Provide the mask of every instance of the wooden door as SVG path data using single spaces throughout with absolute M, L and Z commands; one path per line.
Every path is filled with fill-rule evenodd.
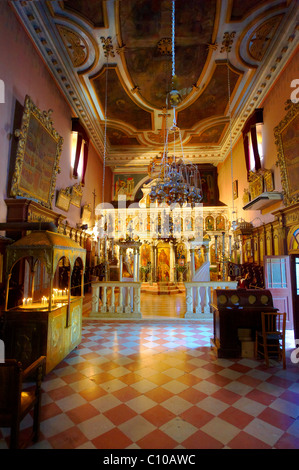
M 289 256 L 264 256 L 264 266 L 265 288 L 270 290 L 273 300 L 273 305 L 281 312 L 286 312 L 287 318 L 286 329 L 293 329 L 293 309 L 292 292 L 291 281 L 290 258 Z
M 294 335 L 296 340 L 299 341 L 299 253 L 297 254 L 291 255 L 291 266 L 292 286 L 293 298 L 294 330 Z

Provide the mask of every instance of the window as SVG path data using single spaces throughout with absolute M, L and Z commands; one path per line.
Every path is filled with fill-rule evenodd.
M 262 108 L 257 108 L 247 120 L 242 130 L 243 138 L 244 149 L 246 164 L 247 172 L 254 171 L 258 171 L 261 167 L 261 161 L 263 156 L 262 139 L 263 110 Z
M 71 135 L 71 166 L 72 170 L 74 169 L 75 165 L 75 161 L 77 145 L 78 133 L 76 132 L 72 132 Z M 79 161 L 77 171 L 78 177 L 80 178 L 82 177 L 83 169 L 83 145 L 81 145 L 81 148 Z
M 256 129 L 257 147 L 261 164 L 263 160 L 263 155 L 262 134 L 262 126 L 263 125 L 259 124 L 255 126 Z M 249 152 L 249 159 L 250 169 L 252 172 L 255 168 L 256 164 L 254 154 L 252 139 L 251 133 L 250 132 L 248 136 Z
M 272 260 L 271 257 L 268 261 L 267 267 L 267 271 L 268 283 L 269 289 L 282 288 L 286 288 L 287 286 L 286 264 L 286 260 L 284 259 L 277 259 L 273 258 Z

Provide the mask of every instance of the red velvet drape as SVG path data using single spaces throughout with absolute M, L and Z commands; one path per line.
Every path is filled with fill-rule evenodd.
M 257 108 L 251 115 L 247 120 L 242 130 L 243 137 L 243 141 L 247 173 L 249 173 L 250 169 L 249 139 L 248 135 L 250 131 L 252 144 L 255 163 L 255 170 L 258 171 L 261 167 L 260 156 L 258 150 L 256 127 L 257 124 L 263 123 L 263 108 Z
M 73 177 L 77 179 L 78 177 L 78 167 L 81 153 L 82 143 L 84 143 L 83 152 L 83 170 L 81 183 L 84 187 L 85 181 L 85 175 L 87 167 L 88 159 L 88 155 L 89 139 L 88 135 L 79 120 L 79 118 L 72 118 L 72 131 L 78 133 L 77 143 L 76 148 L 75 160 L 73 172 Z

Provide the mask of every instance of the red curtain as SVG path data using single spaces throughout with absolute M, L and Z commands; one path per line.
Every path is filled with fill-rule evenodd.
M 250 169 L 250 160 L 249 145 L 249 141 L 248 134 L 243 134 L 243 144 L 244 148 L 245 158 L 247 173 L 249 173 Z
M 257 124 L 263 123 L 263 108 L 256 108 L 255 110 L 247 120 L 242 130 L 243 137 L 243 141 L 247 173 L 249 173 L 250 169 L 250 161 L 249 144 L 249 140 L 248 135 L 250 131 L 255 163 L 255 170 L 258 171 L 261 167 L 260 156 L 259 156 L 257 140 L 256 127 Z
M 82 143 L 84 143 L 83 152 L 83 170 L 81 183 L 84 187 L 85 183 L 85 175 L 87 167 L 88 157 L 89 137 L 81 123 L 80 124 L 79 118 L 72 118 L 72 131 L 78 133 L 77 143 L 76 147 L 75 160 L 73 172 L 73 176 L 76 180 L 78 177 L 78 167 L 80 159 L 81 151 L 82 147 Z

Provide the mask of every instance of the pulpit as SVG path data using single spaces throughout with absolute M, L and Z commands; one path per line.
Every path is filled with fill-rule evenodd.
M 212 345 L 218 357 L 223 358 L 234 358 L 241 357 L 242 344 L 242 330 L 254 340 L 256 331 L 261 329 L 261 312 L 275 312 L 278 310 L 273 307 L 273 299 L 270 291 L 262 289 L 238 289 L 234 290 L 216 289 L 213 294 L 213 301 L 211 304 L 213 311 L 213 332 Z

